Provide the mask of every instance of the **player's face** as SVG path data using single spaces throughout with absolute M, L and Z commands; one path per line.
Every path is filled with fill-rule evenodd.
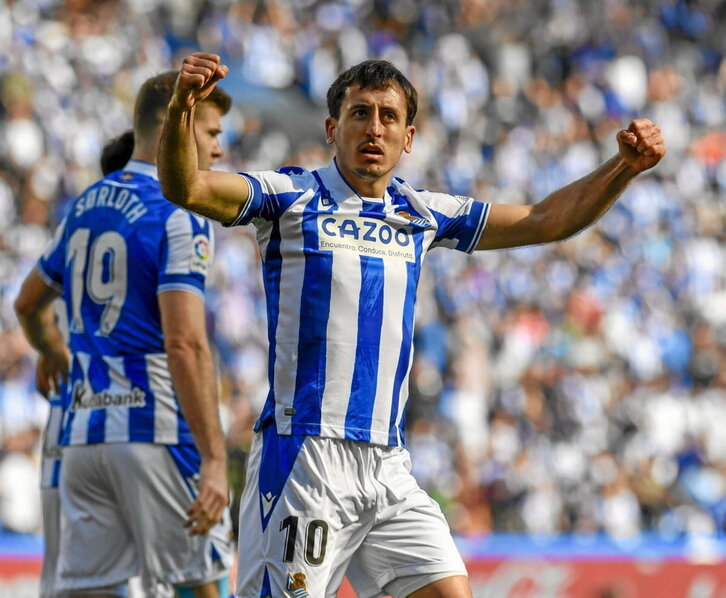
M 358 84 L 349 87 L 343 100 L 338 119 L 330 117 L 325 122 L 328 143 L 335 143 L 337 162 L 345 178 L 361 195 L 371 197 L 382 197 L 403 150 L 410 153 L 415 130 L 414 126 L 406 124 L 407 106 L 404 92 L 396 82 L 381 89 L 361 89 Z
M 221 125 L 221 110 L 215 105 L 208 102 L 201 102 L 195 109 L 194 128 L 197 150 L 199 170 L 208 170 L 213 163 L 222 157 L 223 152 L 219 143 L 218 137 L 222 130 Z

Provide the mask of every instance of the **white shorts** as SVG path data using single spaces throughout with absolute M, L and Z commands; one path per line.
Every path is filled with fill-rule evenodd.
M 41 495 L 43 526 L 44 546 L 42 567 L 40 581 L 40 598 L 61 598 L 65 595 L 56 589 L 56 570 L 57 566 L 60 524 L 60 501 L 58 487 L 41 487 Z
M 140 573 L 144 589 L 158 588 L 159 596 L 166 593 L 165 583 L 181 587 L 202 585 L 222 578 L 228 574 L 233 558 L 233 547 L 229 515 L 204 536 L 190 536 L 183 526 L 187 511 L 197 494 L 196 486 L 200 460 L 196 447 L 183 445 L 159 445 L 139 443 L 120 443 L 68 447 L 64 449 L 60 491 L 62 504 L 58 585 L 63 591 L 113 588 Z
M 288 597 L 295 598 L 334 598 L 346 573 L 359 598 L 372 598 L 405 587 L 407 594 L 448 575 L 466 575 L 466 569 L 451 536 L 449 528 L 437 504 L 419 487 L 410 472 L 410 456 L 405 449 L 344 440 L 314 437 L 278 435 L 273 425 L 254 436 L 246 485 L 240 506 L 239 553 L 236 595 L 240 598 Z
M 58 487 L 41 487 L 41 494 L 43 521 L 43 530 L 44 546 L 39 598 L 66 598 L 67 593 L 57 590 L 58 581 L 56 577 L 60 536 L 60 496 Z M 153 590 L 144 589 L 139 577 L 130 578 L 128 593 L 124 588 L 124 584 L 118 584 L 114 591 L 120 595 L 127 593 L 129 597 L 143 598 L 163 594 L 164 590 L 155 583 Z M 165 590 L 167 596 L 174 597 L 174 589 L 168 586 Z

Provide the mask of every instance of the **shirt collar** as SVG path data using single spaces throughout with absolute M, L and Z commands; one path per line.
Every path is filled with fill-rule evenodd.
M 331 193 L 333 197 L 338 199 L 348 197 L 354 195 L 363 201 L 382 204 L 387 204 L 391 202 L 389 191 L 387 188 L 383 198 L 376 198 L 362 197 L 350 184 L 345 178 L 341 172 L 335 158 L 331 162 L 328 166 L 317 171 L 323 183 Z
M 148 176 L 158 181 L 157 166 L 148 162 L 137 160 L 130 160 L 123 170 Z

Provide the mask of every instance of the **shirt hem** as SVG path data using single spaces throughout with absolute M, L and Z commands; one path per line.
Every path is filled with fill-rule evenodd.
M 342 440 L 348 440 L 382 446 L 392 446 L 405 447 L 404 443 L 399 440 L 399 434 L 393 435 L 387 432 L 374 433 L 367 429 L 341 427 L 337 426 L 322 426 L 312 423 L 283 423 L 270 421 L 261 423 L 257 430 L 275 423 L 278 435 L 289 436 L 309 436 Z M 377 437 L 386 436 L 387 440 L 379 441 Z

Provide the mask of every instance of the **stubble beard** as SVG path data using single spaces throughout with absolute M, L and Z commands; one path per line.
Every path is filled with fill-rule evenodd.
M 372 181 L 377 180 L 384 177 L 390 171 L 385 171 L 383 167 L 378 165 L 368 165 L 370 166 L 357 167 L 351 170 L 359 178 Z

